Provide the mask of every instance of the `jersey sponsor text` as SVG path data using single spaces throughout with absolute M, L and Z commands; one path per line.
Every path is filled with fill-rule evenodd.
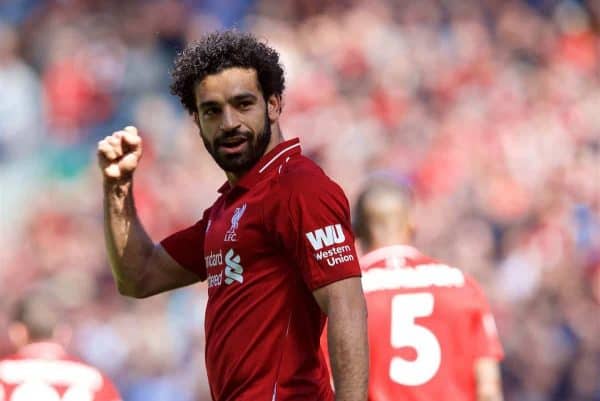
M 215 267 L 219 266 L 223 264 L 223 261 L 222 252 L 220 248 L 217 254 L 217 252 L 212 252 L 208 255 L 205 256 L 205 263 L 207 268 Z
M 305 234 L 311 245 L 316 252 L 324 247 L 328 247 L 334 244 L 339 244 L 345 242 L 345 236 L 341 224 L 337 224 L 324 227 Z
M 213 274 L 210 274 L 207 276 L 208 288 L 217 287 L 221 285 L 222 283 L 223 270 L 222 270 L 217 273 Z
M 352 252 L 352 248 L 347 245 L 344 246 L 336 247 L 324 251 L 320 251 L 314 254 L 314 256 L 317 261 L 326 260 L 327 264 L 332 267 L 338 264 L 347 262 L 354 261 L 354 257 L 351 252 Z

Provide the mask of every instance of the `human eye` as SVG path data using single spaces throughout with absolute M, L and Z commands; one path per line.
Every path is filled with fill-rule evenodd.
M 251 99 L 243 99 L 238 102 L 238 107 L 239 109 L 244 111 L 248 110 L 253 106 L 255 102 Z
M 209 118 L 207 117 L 211 117 L 219 113 L 219 108 L 217 107 L 208 107 L 203 109 L 203 116 Z

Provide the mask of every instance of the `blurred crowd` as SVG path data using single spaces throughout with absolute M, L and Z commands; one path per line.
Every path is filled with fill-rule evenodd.
M 134 183 L 138 212 L 155 241 L 196 221 L 211 202 L 225 177 L 205 151 L 191 120 L 168 90 L 170 65 L 176 52 L 205 32 L 228 26 L 251 31 L 281 51 L 287 82 L 282 126 L 285 137 L 300 136 L 304 150 L 344 187 L 351 202 L 367 177 L 383 170 L 411 183 L 417 192 L 418 248 L 471 273 L 482 283 L 492 304 L 506 354 L 502 369 L 506 401 L 600 401 L 600 2 L 536 0 L 386 0 L 352 1 L 285 0 L 177 1 L 14 0 L 0 5 L 0 356 L 12 351 L 5 331 L 12 303 L 34 283 L 43 283 L 61 296 L 65 320 L 74 327 L 70 350 L 106 371 L 123 392 L 125 401 L 209 401 L 204 369 L 203 310 L 206 299 L 204 284 L 143 300 L 126 299 L 116 293 L 104 252 L 101 182 L 95 158 L 96 141 L 128 124 L 139 127 L 146 149 Z

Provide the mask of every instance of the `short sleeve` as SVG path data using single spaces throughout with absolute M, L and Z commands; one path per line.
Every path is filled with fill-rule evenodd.
M 204 256 L 204 242 L 206 230 L 209 223 L 209 216 L 210 208 L 204 212 L 202 219 L 195 224 L 189 227 L 170 235 L 161 241 L 160 243 L 170 256 L 184 268 L 198 275 L 202 281 L 206 280 L 207 275 Z
M 357 277 L 361 275 L 350 222 L 349 204 L 341 188 L 324 175 L 313 174 L 290 178 L 281 187 L 279 193 L 281 197 L 274 217 L 276 234 L 282 246 L 296 263 L 307 286 L 312 290 L 349 277 Z
M 475 302 L 476 306 L 471 327 L 472 332 L 471 337 L 473 340 L 475 354 L 474 358 L 488 357 L 498 360 L 502 359 L 504 355 L 502 346 L 499 339 L 494 317 L 484 294 L 480 287 L 471 278 L 470 284 L 475 294 Z

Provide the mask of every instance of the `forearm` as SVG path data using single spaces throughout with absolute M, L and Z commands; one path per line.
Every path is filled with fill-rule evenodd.
M 365 306 L 354 309 L 343 311 L 333 309 L 329 311 L 328 335 L 329 352 L 336 395 L 336 401 L 363 401 L 367 399 L 368 372 L 368 351 L 366 310 Z
M 140 284 L 142 283 L 145 272 L 145 267 L 154 250 L 154 243 L 145 231 L 138 218 L 133 197 L 132 179 L 118 183 L 112 182 L 104 182 L 104 201 L 105 237 L 107 252 L 113 275 L 119 290 L 122 294 L 132 296 L 141 296 Z

